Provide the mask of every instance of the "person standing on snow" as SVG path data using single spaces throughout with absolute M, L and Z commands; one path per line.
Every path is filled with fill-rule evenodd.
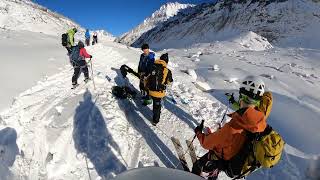
M 85 36 L 85 40 L 86 46 L 89 46 L 90 44 L 90 34 L 89 29 L 86 29 Z
M 262 80 L 253 76 L 248 76 L 242 83 L 240 86 L 239 97 L 239 102 L 236 102 L 233 95 L 227 94 L 229 101 L 236 110 L 237 111 L 229 115 L 232 118 L 230 122 L 226 123 L 222 128 L 213 133 L 206 134 L 202 133 L 203 127 L 197 126 L 195 130 L 196 135 L 202 147 L 210 151 L 193 164 L 192 173 L 199 175 L 203 172 L 214 172 L 212 179 L 216 179 L 219 173 L 225 167 L 221 167 L 221 162 L 227 161 L 229 160 L 239 153 L 245 144 L 247 137 L 245 132 L 255 133 L 264 132 L 267 126 L 267 122 L 266 121 L 271 111 L 272 105 L 272 96 L 271 92 L 265 92 L 265 85 Z M 238 168 L 242 168 L 241 163 Z
M 166 54 L 161 55 L 160 59 L 155 61 L 153 66 L 152 66 L 149 74 L 146 79 L 145 84 L 145 86 L 148 90 L 148 94 L 152 97 L 153 103 L 153 121 L 152 123 L 155 127 L 157 123 L 159 123 L 161 111 L 161 101 L 165 94 L 166 86 L 173 82 L 171 69 L 170 71 L 167 67 L 167 66 L 169 59 L 167 52 Z
M 72 51 L 72 49 L 74 45 L 74 36 L 76 32 L 77 34 L 77 28 L 73 28 L 67 31 L 68 38 L 68 42 L 66 48 L 68 52 L 68 55 L 70 55 Z
M 155 54 L 154 52 L 150 52 L 149 46 L 148 44 L 144 44 L 140 47 L 143 52 L 140 57 L 139 65 L 138 68 L 138 72 L 140 76 L 140 83 L 139 85 L 140 91 L 143 97 L 144 103 L 143 101 L 143 105 L 148 105 L 152 103 L 152 100 L 149 95 L 144 83 L 145 79 L 149 74 L 154 63 L 155 59 Z
M 92 45 L 99 43 L 98 42 L 98 37 L 97 32 L 94 32 L 93 37 Z
M 84 73 L 85 79 L 84 81 L 87 82 L 90 80 L 89 75 L 87 63 L 85 60 L 85 58 L 90 58 L 91 61 L 92 55 L 88 54 L 85 48 L 84 47 L 84 43 L 81 41 L 79 41 L 77 46 L 73 47 L 71 55 L 72 64 L 74 68 L 74 73 L 72 77 L 72 82 L 73 88 L 77 87 L 78 85 L 77 81 L 80 75 L 81 71 Z

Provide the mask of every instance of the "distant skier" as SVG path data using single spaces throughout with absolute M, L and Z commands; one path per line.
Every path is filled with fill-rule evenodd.
M 98 37 L 97 32 L 94 32 L 93 37 L 92 45 L 99 43 L 98 42 Z
M 66 36 L 66 46 L 65 46 L 68 52 L 68 55 L 70 55 L 72 51 L 72 49 L 74 45 L 74 36 L 76 32 L 77 34 L 77 28 L 73 28 L 69 30 L 68 30 L 66 34 L 67 38 Z
M 151 104 L 152 102 L 152 100 L 149 95 L 144 83 L 145 79 L 149 74 L 151 71 L 152 65 L 154 64 L 155 58 L 155 54 L 154 52 L 150 52 L 149 46 L 148 44 L 144 44 L 140 47 L 143 52 L 140 57 L 139 65 L 138 68 L 138 72 L 140 76 L 140 83 L 139 85 L 140 91 L 143 97 L 144 102 L 142 103 L 145 105 Z
M 90 34 L 89 29 L 86 29 L 85 36 L 85 40 L 86 46 L 89 46 L 90 44 Z
M 73 88 L 76 88 L 78 85 L 77 81 L 80 75 L 81 71 L 84 73 L 85 79 L 84 81 L 87 82 L 90 80 L 89 75 L 87 64 L 87 63 L 85 60 L 85 58 L 92 58 L 92 55 L 88 54 L 85 48 L 84 47 L 84 43 L 81 41 L 79 41 L 77 46 L 73 47 L 72 52 L 70 56 L 71 61 L 74 68 L 74 73 L 72 77 L 72 82 Z
M 153 103 L 153 120 L 152 124 L 155 126 L 159 121 L 160 120 L 161 108 L 161 101 L 165 94 L 166 86 L 173 82 L 171 69 L 170 71 L 167 67 L 167 66 L 169 59 L 167 52 L 166 54 L 161 55 L 160 59 L 155 61 L 154 63 L 151 67 L 149 74 L 146 78 L 145 81 L 145 86 L 148 90 L 148 94 L 152 97 Z
M 237 111 L 229 115 L 232 119 L 220 129 L 213 133 L 206 134 L 202 133 L 203 127 L 199 126 L 195 128 L 195 132 L 199 141 L 203 148 L 204 148 L 210 151 L 195 162 L 192 169 L 192 173 L 199 175 L 203 172 L 211 172 L 211 179 L 216 179 L 220 171 L 225 171 L 228 176 L 232 177 L 239 176 L 243 173 L 244 176 L 252 172 L 257 167 L 259 167 L 259 162 L 253 154 L 252 152 L 251 141 L 255 135 L 262 134 L 267 132 L 270 133 L 270 127 L 266 121 L 271 111 L 272 105 L 272 96 L 271 92 L 265 92 L 265 83 L 260 79 L 249 75 L 240 85 L 239 98 L 239 103 L 235 101 L 233 95 L 227 94 L 229 98 L 229 101 Z M 278 163 L 276 162 L 281 156 L 282 149 L 284 143 L 279 135 L 273 133 L 274 138 L 269 142 L 276 141 L 277 148 L 270 150 L 273 153 L 278 153 L 268 163 Z M 260 158 L 266 158 L 264 153 Z M 275 140 L 279 140 L 280 144 Z M 255 153 L 256 155 L 260 153 Z

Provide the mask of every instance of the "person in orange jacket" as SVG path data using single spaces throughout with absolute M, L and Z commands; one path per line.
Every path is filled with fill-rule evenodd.
M 242 148 L 246 141 L 246 131 L 253 133 L 263 132 L 267 126 L 266 120 L 270 113 L 272 105 L 272 94 L 269 92 L 265 92 L 265 83 L 260 79 L 253 76 L 247 76 L 240 86 L 239 97 L 239 102 L 235 102 L 233 95 L 229 95 L 229 101 L 237 111 L 229 115 L 232 119 L 220 129 L 213 133 L 207 134 L 202 133 L 203 127 L 197 126 L 195 130 L 196 135 L 202 147 L 210 151 L 193 164 L 192 173 L 199 175 L 204 171 L 211 172 L 215 170 L 212 179 L 216 179 L 221 169 L 219 162 L 222 160 L 228 161 L 238 153 Z M 209 161 L 210 163 L 210 170 L 204 169 Z

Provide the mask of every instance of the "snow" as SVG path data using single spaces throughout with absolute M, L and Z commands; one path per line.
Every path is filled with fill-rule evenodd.
M 161 170 L 152 171 L 164 175 L 169 175 L 161 171 L 174 173 L 171 177 L 177 178 L 178 174 L 185 176 L 186 172 L 177 172 L 172 169 L 181 169 L 170 137 L 174 136 L 182 141 L 182 146 L 186 149 L 185 140 L 194 138 L 193 129 L 204 119 L 205 125 L 215 132 L 226 111 L 228 103 L 224 94 L 228 92 L 237 96 L 240 80 L 248 75 L 260 76 L 274 96 L 274 104 L 268 123 L 282 135 L 287 144 L 280 163 L 272 169 L 263 169 L 252 174 L 248 179 L 304 179 L 318 176 L 320 144 L 319 140 L 320 116 L 320 49 L 309 36 L 316 31 L 310 25 L 306 30 L 289 32 L 288 36 L 278 38 L 282 41 L 272 42 L 261 36 L 261 31 L 254 31 L 250 28 L 241 30 L 227 26 L 212 36 L 205 36 L 199 41 L 195 41 L 194 37 L 199 37 L 199 30 L 187 37 L 173 34 L 151 46 L 166 51 L 156 51 L 157 56 L 168 51 L 170 58 L 169 67 L 173 72 L 174 82 L 168 90 L 170 95 L 175 99 L 176 103 L 164 97 L 160 123 L 155 127 L 151 125 L 152 107 L 143 106 L 139 98 L 128 100 L 117 100 L 111 93 L 111 88 L 116 85 L 128 85 L 121 75 L 118 69 L 122 64 L 127 64 L 136 70 L 140 55 L 140 50 L 113 42 L 107 34 L 105 40 L 94 46 L 87 47 L 88 52 L 93 55 L 93 71 L 96 89 L 91 81 L 85 85 L 82 74 L 79 80 L 80 86 L 74 90 L 70 90 L 71 84 L 72 68 L 66 56 L 66 50 L 62 48 L 56 36 L 51 35 L 56 26 L 49 23 L 45 33 L 35 32 L 35 26 L 27 24 L 25 29 L 18 25 L 16 30 L 6 16 L 0 15 L 0 22 L 11 25 L 0 33 L 7 45 L 0 45 L 3 50 L 1 98 L 1 106 L 6 107 L 0 114 L 0 168 L 1 180 L 22 179 L 28 180 L 39 179 L 47 180 L 64 179 L 72 180 L 79 179 L 102 179 L 121 178 L 126 174 L 146 170 L 142 167 L 159 166 Z M 265 10 L 270 14 L 276 14 L 281 11 L 292 10 L 297 16 L 280 17 L 292 21 L 291 17 L 298 22 L 305 11 L 311 22 L 310 13 L 317 14 L 318 10 L 313 2 L 303 1 L 290 5 L 294 0 L 289 0 L 275 5 L 271 3 Z M 6 0 L 1 2 L 0 14 L 6 13 L 5 3 L 13 7 L 21 4 L 23 12 L 29 12 L 33 4 L 29 1 L 14 1 Z M 196 154 L 201 157 L 206 152 L 195 139 Z M 129 75 L 131 87 L 138 91 L 139 80 Z M 283 31 L 283 26 L 276 23 L 273 28 Z M 29 18 L 34 16 L 29 14 L 22 19 L 25 24 Z M 229 179 L 225 174 L 221 173 L 218 179 Z M 77 40 L 84 38 L 82 32 L 76 36 Z M 223 16 L 212 17 L 209 12 L 208 18 L 214 20 Z M 234 13 L 243 13 L 245 17 L 248 12 L 244 12 L 240 9 Z M 179 25 L 176 29 L 183 31 L 187 29 Z M 249 9 L 261 7 L 254 3 Z M 187 162 L 191 167 L 191 159 L 187 156 Z M 205 29 L 199 24 L 193 27 Z M 291 38 L 299 34 L 297 41 Z M 14 20 L 21 16 L 14 14 Z M 238 25 L 244 21 L 233 22 Z M 278 36 L 281 31 L 275 31 Z M 9 103 L 14 96 L 14 102 Z M 193 16 L 198 17 L 197 11 Z M 236 7 L 243 7 L 237 3 Z M 300 11 L 297 7 L 304 7 Z M 230 120 L 226 119 L 222 124 Z

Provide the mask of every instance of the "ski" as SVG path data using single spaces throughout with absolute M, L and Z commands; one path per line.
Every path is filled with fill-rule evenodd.
M 193 164 L 196 162 L 197 158 L 195 150 L 195 148 L 192 141 L 188 140 L 186 140 L 186 142 L 190 156 Z
M 190 172 L 190 170 L 187 163 L 183 150 L 182 146 L 179 140 L 180 139 L 174 138 L 176 137 L 171 137 L 171 139 L 173 143 L 178 156 L 180 162 L 184 170 Z

